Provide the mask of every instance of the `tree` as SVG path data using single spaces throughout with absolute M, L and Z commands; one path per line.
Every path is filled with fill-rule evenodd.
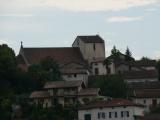
M 6 79 L 8 80 L 12 79 L 15 74 L 17 70 L 17 68 L 16 59 L 14 51 L 5 44 L 1 45 L 0 46 L 0 78 Z
M 111 64 L 111 60 L 106 58 L 104 61 L 104 65 L 106 66 L 107 74 L 111 73 L 110 72 L 109 65 Z
M 117 75 L 108 75 L 106 76 L 99 76 L 89 77 L 89 84 L 88 82 L 89 87 L 94 88 L 100 88 L 102 93 L 102 95 L 107 96 L 113 97 L 116 98 L 123 98 L 127 97 L 127 92 L 128 88 L 126 82 L 125 83 L 121 76 Z
M 144 57 L 144 55 L 141 59 L 141 61 L 150 61 L 151 59 L 147 57 Z
M 116 49 L 116 47 L 115 45 L 111 51 L 111 55 L 114 61 L 116 61 L 120 59 L 120 54 L 119 50 Z
M 61 74 L 59 69 L 59 65 L 54 61 L 55 60 L 49 57 L 46 57 L 46 58 L 42 60 L 39 64 L 34 64 L 29 67 L 28 72 L 28 73 L 32 78 L 33 79 L 40 82 L 40 86 L 44 84 L 44 82 L 49 81 L 56 81 L 61 80 Z
M 132 54 L 129 49 L 128 46 L 125 53 L 125 60 L 128 61 L 132 61 L 133 60 L 132 55 Z

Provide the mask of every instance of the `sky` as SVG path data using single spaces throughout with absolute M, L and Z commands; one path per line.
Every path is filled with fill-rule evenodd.
M 160 0 L 0 0 L 0 44 L 7 44 L 14 49 L 16 54 L 18 54 L 20 47 L 21 41 L 23 41 L 23 47 L 70 47 L 77 35 L 95 35 L 99 34 L 105 41 L 106 51 L 106 56 L 109 56 L 110 52 L 114 45 L 122 52 L 124 53 L 127 47 L 128 46 L 133 55 L 136 59 L 140 59 L 143 55 L 153 59 L 160 59 Z

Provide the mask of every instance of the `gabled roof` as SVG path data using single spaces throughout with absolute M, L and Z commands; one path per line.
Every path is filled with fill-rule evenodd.
M 140 71 L 131 71 L 125 72 L 123 75 L 125 80 L 126 79 L 149 79 L 153 78 L 154 80 L 154 78 L 158 79 L 158 72 L 155 70 L 142 70 Z
M 102 108 L 119 107 L 130 106 L 132 106 L 145 107 L 143 105 L 137 104 L 132 102 L 132 101 L 125 99 L 111 99 L 113 100 L 98 101 L 90 103 L 87 105 L 81 107 L 80 110 L 87 109 Z
M 82 85 L 83 83 L 84 85 L 83 81 L 80 81 L 77 80 L 73 81 L 58 81 L 48 82 L 44 85 L 44 89 L 48 89 L 61 88 L 69 88 L 78 87 Z
M 94 35 L 90 36 L 76 36 L 79 38 L 84 42 L 87 43 L 104 43 L 104 40 L 98 35 Z
M 157 114 L 150 114 L 143 117 L 141 117 L 143 118 L 139 120 L 160 120 L 160 114 L 156 113 Z
M 155 67 L 156 65 L 156 60 L 139 60 L 131 62 L 130 63 L 131 66 L 140 67 Z
M 86 89 L 81 89 L 78 94 L 80 96 L 91 96 L 98 95 L 100 91 L 100 89 L 98 88 L 84 88 Z
M 160 98 L 160 89 L 138 89 L 134 91 L 134 97 L 137 98 Z
M 160 89 L 160 82 L 156 81 L 157 82 L 140 82 L 136 83 L 138 82 L 132 83 L 128 83 L 128 87 L 132 89 Z
M 46 91 L 35 91 L 31 93 L 30 98 L 46 98 L 50 97 L 50 94 Z
M 75 62 L 79 63 L 86 64 L 83 58 L 79 48 L 73 47 L 75 48 L 71 47 L 63 47 L 61 48 L 22 48 L 23 53 L 29 64 L 34 64 L 39 62 L 43 59 L 47 57 L 50 57 L 54 59 L 59 65 L 63 65 L 70 62 Z

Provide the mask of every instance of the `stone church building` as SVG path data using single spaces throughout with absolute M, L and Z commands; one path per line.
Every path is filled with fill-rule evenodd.
M 83 80 L 85 84 L 87 84 L 89 75 L 102 75 L 106 74 L 106 68 L 103 63 L 105 59 L 105 43 L 103 39 L 98 35 L 95 35 L 91 36 L 77 36 L 71 47 L 64 47 L 44 48 L 26 48 L 21 45 L 20 51 L 18 57 L 18 63 L 19 67 L 26 71 L 30 65 L 39 63 L 41 60 L 47 57 L 51 57 L 52 58 L 59 64 L 60 70 L 62 74 L 63 79 L 67 81 L 79 80 Z

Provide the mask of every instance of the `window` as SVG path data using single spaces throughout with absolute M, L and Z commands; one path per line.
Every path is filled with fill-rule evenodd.
M 128 118 L 129 116 L 129 111 L 126 111 L 127 115 Z
M 100 113 L 98 113 L 98 119 L 100 119 Z
M 103 111 L 102 115 L 102 118 L 105 119 L 105 113 Z
M 117 118 L 117 112 L 115 112 L 115 118 Z
M 95 65 L 98 65 L 96 62 Z
M 157 105 L 157 100 L 155 99 L 152 100 L 152 105 L 155 106 Z
M 73 77 L 69 74 L 68 77 L 69 78 Z
M 99 73 L 99 72 L 98 68 L 95 68 L 95 75 L 98 75 Z
M 74 77 L 77 77 L 77 74 L 74 74 Z
M 94 43 L 93 46 L 94 52 L 96 48 L 96 45 Z
M 124 115 L 122 110 L 121 113 L 121 117 L 125 116 Z
M 91 114 L 85 114 L 84 116 L 84 120 L 91 120 Z
M 143 103 L 146 104 L 146 100 L 144 100 Z
M 109 118 L 112 118 L 112 114 L 113 113 L 109 112 Z

